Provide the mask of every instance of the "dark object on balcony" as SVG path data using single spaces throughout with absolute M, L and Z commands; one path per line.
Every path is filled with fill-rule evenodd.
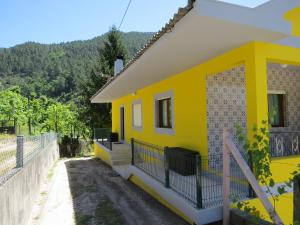
M 111 132 L 109 137 L 109 141 L 112 142 L 118 142 L 118 134 L 119 133 Z
M 181 175 L 185 176 L 196 175 L 196 156 L 200 154 L 198 152 L 183 148 L 179 147 L 167 147 L 166 150 L 166 154 L 168 162 L 169 168 L 171 170 Z
M 300 221 L 300 176 L 299 174 L 295 176 L 294 175 L 293 184 L 294 182 L 293 189 L 293 206 L 294 211 L 293 214 L 293 221 Z

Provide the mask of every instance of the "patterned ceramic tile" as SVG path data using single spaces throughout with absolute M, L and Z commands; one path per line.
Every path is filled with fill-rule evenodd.
M 238 124 L 245 128 L 246 128 L 246 115 L 245 76 L 245 69 L 243 65 L 242 65 L 220 73 L 208 75 L 206 79 L 207 105 L 207 116 L 208 138 L 209 157 L 216 155 L 222 154 L 222 134 L 225 127 L 232 129 Z
M 274 91 L 284 91 L 286 94 L 286 110 L 285 114 L 286 116 L 285 121 L 287 126 L 283 128 L 272 128 L 273 131 L 300 131 L 300 71 L 294 69 L 275 67 L 277 68 L 269 68 L 268 73 L 268 89 Z

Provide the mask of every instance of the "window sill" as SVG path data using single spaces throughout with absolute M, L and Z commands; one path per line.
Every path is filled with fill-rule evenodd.
M 161 134 L 174 135 L 175 133 L 174 129 L 172 128 L 155 128 L 156 133 Z

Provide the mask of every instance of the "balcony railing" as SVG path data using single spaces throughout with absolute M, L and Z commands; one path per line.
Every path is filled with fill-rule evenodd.
M 296 155 L 300 155 L 300 131 L 295 131 L 281 132 L 277 131 L 275 132 L 271 132 L 270 135 L 270 149 L 271 157 L 283 157 Z
M 112 144 L 110 140 L 111 130 L 111 128 L 95 128 L 94 131 L 94 140 L 101 144 L 107 148 L 111 150 L 112 148 Z
M 131 143 L 132 147 L 132 164 L 143 171 L 147 174 L 152 177 L 165 186 L 165 188 L 169 188 L 184 198 L 197 208 L 209 208 L 222 205 L 223 200 L 222 189 L 223 176 L 222 171 L 223 166 L 222 162 L 222 154 L 203 157 L 197 154 L 187 156 L 185 152 L 181 155 L 176 154 L 172 149 L 155 145 L 138 140 L 132 139 Z M 237 164 L 233 161 L 230 166 L 232 176 L 231 178 L 232 196 L 236 199 L 244 199 L 253 196 L 249 196 L 249 185 Z

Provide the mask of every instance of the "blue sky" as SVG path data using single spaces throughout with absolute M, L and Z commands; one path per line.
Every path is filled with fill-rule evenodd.
M 119 25 L 129 0 L 0 0 L 0 47 L 10 47 L 28 41 L 33 41 L 43 43 L 56 43 L 77 40 L 84 40 L 89 39 L 107 32 L 112 25 Z M 177 11 L 178 7 L 186 5 L 187 0 L 132 0 L 131 6 L 121 28 L 122 31 L 156 31 L 162 27 L 172 16 Z M 252 7 L 257 4 L 265 2 L 267 0 L 225 0 L 229 2 L 246 5 Z

